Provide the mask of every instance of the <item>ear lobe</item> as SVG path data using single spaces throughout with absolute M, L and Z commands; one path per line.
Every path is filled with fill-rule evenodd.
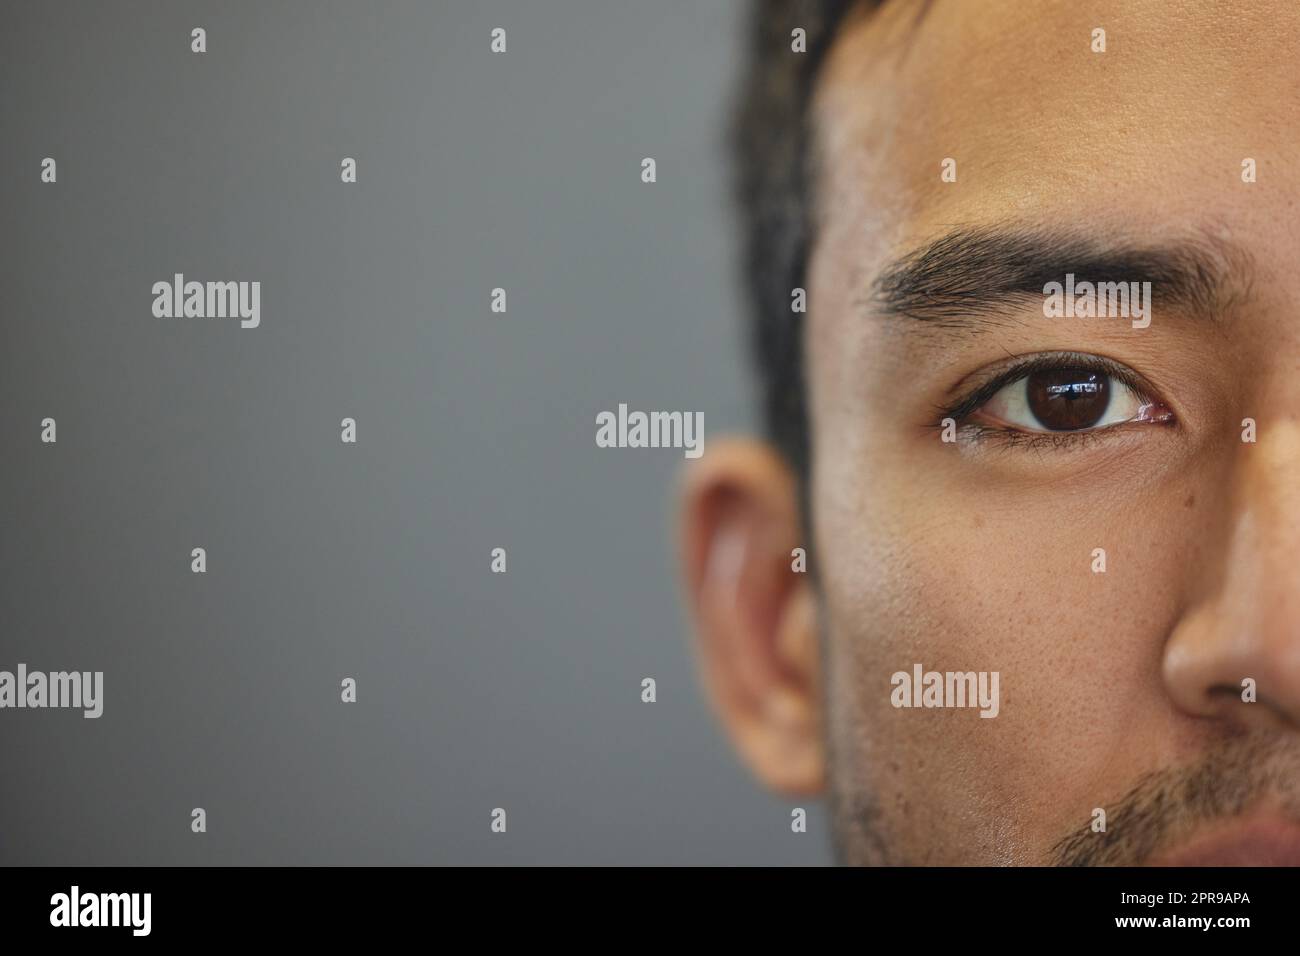
M 692 464 L 682 492 L 681 545 L 687 592 L 697 631 L 697 659 L 709 697 L 745 761 L 768 786 L 788 794 L 819 792 L 824 776 L 815 595 L 806 574 L 793 570 L 793 549 L 806 546 L 801 534 L 796 483 L 784 461 L 766 446 L 753 442 L 715 442 L 705 457 Z

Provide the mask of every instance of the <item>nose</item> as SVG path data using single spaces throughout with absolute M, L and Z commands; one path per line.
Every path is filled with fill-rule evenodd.
M 1202 580 L 1203 591 L 1169 637 L 1162 664 L 1164 681 L 1175 705 L 1190 715 L 1220 719 L 1246 729 L 1282 725 L 1292 730 L 1300 729 L 1300 423 L 1276 422 L 1254 443 L 1242 443 L 1235 455 L 1228 491 L 1228 523 L 1212 567 Z

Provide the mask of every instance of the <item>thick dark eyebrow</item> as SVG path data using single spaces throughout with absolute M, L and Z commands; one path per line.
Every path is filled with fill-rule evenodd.
M 1064 282 L 1067 273 L 1073 273 L 1077 282 L 1151 282 L 1152 301 L 1161 311 L 1175 308 L 1202 318 L 1220 318 L 1250 298 L 1254 275 L 1251 257 L 1241 248 L 1202 230 L 1187 239 L 1169 244 L 1145 246 L 1112 241 L 1074 232 L 1015 227 L 980 227 L 955 230 L 887 265 L 871 285 L 865 306 L 882 315 L 906 317 L 932 323 L 938 327 L 965 329 L 997 323 L 997 319 L 1044 297 L 1043 288 L 1048 282 Z

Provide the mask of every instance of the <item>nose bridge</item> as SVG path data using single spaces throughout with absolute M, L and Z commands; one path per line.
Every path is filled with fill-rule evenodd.
M 1294 644 L 1300 625 L 1296 613 L 1300 608 L 1300 420 L 1290 418 L 1269 423 L 1269 432 L 1255 443 L 1244 443 L 1238 454 L 1238 481 L 1230 503 L 1234 528 L 1227 555 L 1226 583 L 1242 598 L 1255 604 L 1252 612 L 1244 616 L 1256 622 L 1261 640 Z
M 1204 559 L 1221 563 L 1217 575 L 1201 576 L 1206 589 L 1204 600 L 1193 599 L 1193 609 L 1171 635 L 1164 662 L 1166 679 L 1172 698 L 1185 709 L 1201 715 L 1220 715 L 1251 724 L 1268 715 L 1300 728 L 1300 420 L 1288 419 L 1265 424 L 1255 443 L 1243 442 L 1235 450 L 1230 479 L 1225 488 L 1226 530 L 1219 555 L 1208 549 Z M 1247 704 L 1242 700 L 1243 680 L 1251 679 L 1257 701 Z M 1213 587 L 1207 577 L 1218 578 Z

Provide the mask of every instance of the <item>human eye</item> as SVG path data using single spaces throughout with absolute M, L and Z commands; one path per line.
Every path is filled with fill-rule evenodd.
M 945 417 L 953 419 L 970 438 L 999 438 L 1012 443 L 1061 446 L 1128 425 L 1170 425 L 1175 420 L 1171 410 L 1134 371 L 1110 359 L 1086 353 L 1050 353 L 1024 357 L 990 374 L 945 411 Z

